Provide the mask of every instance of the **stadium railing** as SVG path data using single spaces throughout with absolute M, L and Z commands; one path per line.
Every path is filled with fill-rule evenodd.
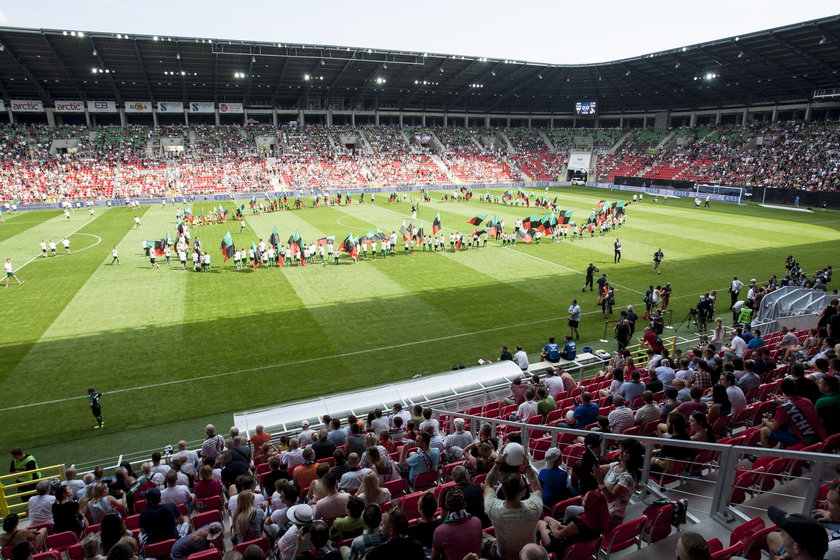
M 28 497 L 35 494 L 34 486 L 40 479 L 52 479 L 65 480 L 64 465 L 54 465 L 29 471 L 18 472 L 0 477 L 0 513 L 4 517 L 11 513 L 16 513 L 21 517 L 25 517 Z M 17 482 L 21 476 L 38 475 L 35 479 L 22 482 Z
M 803 512 L 809 512 L 817 505 L 821 484 L 831 481 L 822 477 L 823 472 L 835 472 L 830 467 L 838 463 L 838 457 L 834 454 L 795 450 L 777 449 L 670 439 L 623 434 L 599 433 L 602 438 L 602 451 L 607 451 L 624 439 L 634 439 L 640 442 L 644 449 L 644 462 L 640 484 L 642 491 L 639 498 L 644 499 L 649 495 L 656 499 L 668 498 L 673 489 L 668 489 L 670 484 L 701 480 L 687 470 L 692 467 L 711 467 L 715 473 L 709 475 L 705 482 L 710 488 L 711 494 L 693 493 L 680 490 L 681 494 L 705 499 L 696 502 L 710 501 L 708 508 L 699 510 L 694 508 L 695 513 L 726 523 L 736 519 L 747 521 L 755 516 L 742 512 L 743 505 L 731 503 L 736 477 L 747 470 L 739 465 L 748 457 L 750 461 L 763 457 L 800 461 L 809 466 L 809 476 L 792 476 L 788 473 L 782 473 L 789 479 L 799 479 L 806 482 L 806 488 L 795 495 L 777 493 L 777 495 L 796 500 Z M 433 408 L 433 412 L 437 417 L 448 418 L 458 417 L 469 421 L 470 430 L 475 434 L 482 423 L 489 423 L 496 433 L 520 431 L 522 446 L 528 449 L 534 433 L 538 439 L 550 438 L 550 447 L 558 447 L 561 435 L 587 436 L 591 431 L 535 424 L 472 415 L 447 409 Z M 696 452 L 691 458 L 680 460 L 687 468 L 668 476 L 669 480 L 651 479 L 651 463 L 654 448 L 663 445 L 686 448 Z M 700 465 L 696 460 L 706 451 L 714 458 Z M 761 494 L 753 483 L 747 490 L 751 497 Z

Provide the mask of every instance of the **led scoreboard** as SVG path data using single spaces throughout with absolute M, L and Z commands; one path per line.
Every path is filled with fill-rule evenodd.
M 597 101 L 580 101 L 575 104 L 575 110 L 576 114 L 581 115 L 593 115 L 597 114 Z

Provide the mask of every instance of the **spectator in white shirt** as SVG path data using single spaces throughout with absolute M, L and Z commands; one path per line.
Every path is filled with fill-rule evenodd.
M 523 370 L 521 371 L 527 371 L 529 366 L 529 360 L 526 352 L 522 348 L 521 346 L 517 345 L 516 347 L 516 351 L 513 357 L 513 361 Z
M 532 389 L 528 389 L 525 394 L 525 401 L 519 406 L 515 415 L 515 420 L 524 421 L 531 417 L 538 414 L 538 404 L 534 399 L 534 393 Z
M 297 465 L 304 464 L 305 462 L 302 455 L 303 451 L 299 446 L 299 440 L 296 438 L 292 438 L 289 442 L 289 449 L 283 452 L 280 456 L 280 460 L 282 464 L 286 465 L 287 469 Z

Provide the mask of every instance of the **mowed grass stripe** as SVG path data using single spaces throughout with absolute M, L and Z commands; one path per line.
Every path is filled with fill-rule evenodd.
M 15 320 L 5 321 L 0 326 L 0 342 L 3 346 L 0 356 L 0 388 L 7 403 L 23 403 L 32 401 L 33 394 L 43 397 L 66 396 L 68 391 L 75 393 L 83 392 L 86 380 L 99 373 L 94 346 L 88 346 L 82 338 L 68 337 L 38 343 L 56 319 L 103 262 L 103 255 L 94 248 L 71 256 L 45 260 L 37 266 L 24 269 L 26 284 L 6 290 L 6 305 Z M 61 419 L 68 413 L 75 417 L 74 408 L 56 406 L 45 415 L 43 411 L 31 410 L 0 414 L 0 420 L 4 425 L 24 427 L 33 438 L 67 437 L 66 427 Z M 116 243 L 124 234 L 122 208 L 102 213 L 79 231 L 102 237 L 101 246 L 106 248 Z M 103 294 L 98 306 L 75 318 L 79 323 L 88 321 L 97 322 L 107 311 L 107 294 Z M 5 431 L 0 440 L 5 446 L 20 443 L 19 429 Z M 86 368 L 78 368 L 75 364 L 86 364 Z M 118 376 L 119 370 L 106 373 Z
M 125 234 L 117 244 L 121 248 L 120 265 L 109 265 L 111 245 L 99 246 L 97 252 L 102 263 L 68 303 L 18 369 L 24 373 L 45 367 L 61 369 L 63 375 L 50 388 L 65 395 L 77 378 L 85 378 L 88 383 L 101 385 L 106 382 L 110 387 L 133 386 L 146 376 L 151 357 L 164 350 L 153 334 L 155 327 L 165 326 L 179 330 L 182 325 L 186 281 L 184 272 L 171 270 L 161 261 L 161 269 L 151 270 L 148 259 L 140 250 L 146 233 L 161 231 L 153 237 L 159 239 L 167 226 L 163 213 L 150 207 L 142 217 L 143 227 L 133 228 L 133 213 L 115 226 Z M 71 340 L 86 359 L 66 362 L 65 358 L 39 349 Z M 116 371 L 121 373 L 116 379 L 112 374 Z
M 30 221 L 38 222 L 0 241 L 0 257 L 12 259 L 13 264 L 16 268 L 21 266 L 35 257 L 41 255 L 40 243 L 42 239 L 48 244 L 51 239 L 56 242 L 58 254 L 63 253 L 63 248 L 60 242 L 63 237 L 74 231 L 84 227 L 91 221 L 88 217 L 71 216 L 71 220 L 67 220 L 62 214 L 56 214 L 51 211 L 47 211 L 42 214 L 38 211 L 39 217 L 46 215 L 50 217 L 40 222 L 36 219 Z M 71 244 L 81 247 L 86 244 L 79 239 L 71 240 Z
M 3 213 L 3 222 L 0 222 L 0 248 L 3 248 L 2 243 L 4 241 L 18 235 L 60 215 L 53 211 L 27 211 L 16 214 Z

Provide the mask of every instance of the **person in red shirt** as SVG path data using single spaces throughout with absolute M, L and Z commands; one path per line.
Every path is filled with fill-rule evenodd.
M 659 354 L 664 347 L 663 343 L 659 337 L 650 327 L 646 327 L 644 331 L 643 337 L 639 339 L 639 344 L 646 344 L 654 353 Z
M 809 399 L 799 396 L 796 383 L 792 379 L 786 378 L 781 382 L 781 390 L 783 395 L 776 404 L 775 413 L 772 420 L 764 419 L 761 431 L 761 447 L 774 447 L 779 443 L 786 447 L 801 443 L 808 445 L 824 440 L 827 436 L 823 425 L 813 405 Z

